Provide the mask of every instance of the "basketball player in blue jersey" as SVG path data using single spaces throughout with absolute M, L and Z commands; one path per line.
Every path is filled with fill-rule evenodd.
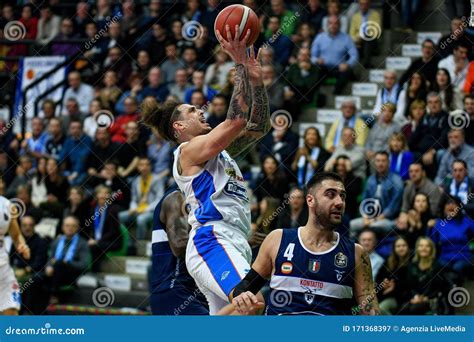
M 341 178 L 335 173 L 316 173 L 308 183 L 306 201 L 309 208 L 309 217 L 306 225 L 295 229 L 279 229 L 270 233 L 261 245 L 259 253 L 251 269 L 233 291 L 230 297 L 232 304 L 222 310 L 221 314 L 228 314 L 234 310 L 241 314 L 254 313 L 265 304 L 256 295 L 263 285 L 270 279 L 270 291 L 265 309 L 266 315 L 295 314 L 337 315 L 363 314 L 374 315 L 379 312 L 372 276 L 370 260 L 367 252 L 359 245 L 335 232 L 336 227 L 340 225 L 344 213 L 346 192 Z M 353 309 L 354 297 L 358 305 Z
M 239 40 L 240 33 L 237 25 L 235 38 L 226 41 L 218 32 L 217 37 L 223 48 L 231 57 L 235 63 L 236 72 L 234 89 L 226 120 L 212 130 L 205 119 L 203 110 L 187 104 L 166 104 L 162 106 L 153 105 L 144 109 L 144 123 L 155 128 L 167 139 L 179 144 L 174 154 L 173 177 L 184 194 L 186 203 L 189 208 L 188 222 L 192 226 L 186 252 L 186 263 L 188 270 L 207 299 L 209 304 L 210 314 L 215 314 L 228 303 L 228 295 L 250 269 L 251 249 L 247 241 L 250 228 L 250 209 L 246 186 L 241 172 L 233 158 L 247 149 L 268 132 L 270 127 L 268 98 L 263 84 L 259 53 L 255 59 L 253 46 L 247 56 L 246 42 L 250 35 L 250 29 L 243 40 Z M 232 37 L 228 26 L 227 37 Z
M 186 247 L 188 239 L 189 227 L 186 214 L 183 209 L 184 198 L 175 184 L 165 194 L 156 207 L 154 213 L 152 240 L 152 268 L 150 277 L 151 293 L 150 302 L 153 315 L 209 315 L 206 299 L 197 287 L 194 280 L 187 271 L 184 259 Z

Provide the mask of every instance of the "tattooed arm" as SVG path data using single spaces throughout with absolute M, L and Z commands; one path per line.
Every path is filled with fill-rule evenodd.
M 372 274 L 372 270 L 369 255 L 362 246 L 356 244 L 355 247 L 356 267 L 355 272 L 355 279 L 354 290 L 357 303 L 358 303 L 357 312 L 363 315 L 379 315 L 380 311 L 373 281 Z

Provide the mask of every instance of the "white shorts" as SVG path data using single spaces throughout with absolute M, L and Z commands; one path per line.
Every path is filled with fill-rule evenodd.
M 206 297 L 209 304 L 210 315 L 213 315 L 229 303 L 228 296 L 233 288 L 239 283 L 250 269 L 252 253 L 246 237 L 240 231 L 218 223 L 215 223 L 191 230 L 186 252 L 186 265 L 189 273 L 194 278 L 197 285 L 201 291 Z
M 20 292 L 20 288 L 14 274 L 13 270 L 9 264 L 5 264 L 0 266 L 0 312 L 4 311 L 8 309 L 13 309 L 20 310 L 21 305 Z

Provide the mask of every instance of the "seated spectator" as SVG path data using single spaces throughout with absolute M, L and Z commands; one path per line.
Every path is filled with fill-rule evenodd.
M 435 49 L 435 43 L 430 39 L 425 39 L 422 44 L 422 56 L 412 61 L 408 69 L 404 72 L 399 81 L 400 85 L 404 85 L 412 76 L 416 72 L 422 74 L 427 81 L 430 88 L 435 82 L 435 78 L 439 59 Z
M 48 134 L 44 129 L 43 120 L 37 117 L 36 117 L 31 120 L 31 136 L 23 140 L 21 144 L 21 149 L 20 154 L 25 155 L 25 154 L 33 158 L 40 158 L 45 149 L 46 142 L 48 138 Z
M 356 133 L 354 129 L 349 127 L 342 128 L 341 139 L 341 144 L 335 150 L 330 159 L 326 162 L 325 171 L 329 171 L 334 168 L 335 162 L 338 157 L 342 155 L 349 156 L 351 162 L 354 175 L 362 179 L 366 179 L 366 161 L 365 157 L 364 150 L 361 146 L 355 144 L 356 138 Z
M 125 132 L 127 124 L 132 121 L 137 121 L 139 118 L 139 108 L 138 103 L 136 98 L 132 97 L 127 97 L 124 102 L 125 112 L 117 117 L 113 123 L 109 128 L 109 131 L 113 142 L 120 143 L 124 143 L 126 140 L 126 136 Z
M 308 0 L 307 5 L 303 8 L 300 20 L 303 22 L 309 22 L 313 28 L 316 32 L 320 31 L 322 27 L 322 23 L 323 19 L 327 16 L 327 11 L 322 5 L 320 0 Z
M 358 52 L 350 36 L 344 33 L 340 32 L 340 22 L 338 16 L 330 16 L 328 19 L 328 32 L 319 33 L 314 40 L 311 49 L 311 61 L 320 67 L 324 78 L 328 77 L 334 77 L 337 79 L 335 87 L 334 94 L 341 94 L 344 86 L 348 83 L 351 74 L 351 70 L 355 65 L 359 58 Z
M 95 187 L 101 184 L 109 187 L 111 191 L 111 195 L 114 200 L 114 204 L 122 208 L 128 208 L 130 201 L 130 193 L 129 186 L 123 177 L 118 176 L 118 161 L 114 159 L 109 159 L 104 162 L 103 167 L 100 172 L 94 176 L 89 180 L 88 184 Z
M 258 202 L 262 202 L 263 198 L 268 196 L 279 199 L 280 202 L 284 200 L 284 196 L 288 193 L 289 187 L 288 180 L 286 179 L 284 171 L 279 168 L 279 164 L 276 158 L 271 155 L 267 155 L 262 162 L 261 171 L 257 178 L 255 183 L 254 194 L 256 197 Z
M 83 274 L 87 269 L 90 261 L 90 255 L 86 240 L 80 236 L 79 231 L 80 227 L 79 222 L 74 216 L 68 216 L 63 220 L 62 230 L 63 234 L 58 237 L 52 244 L 51 249 L 51 258 L 48 262 L 43 277 L 51 296 L 50 303 L 58 303 L 57 297 L 60 287 L 65 286 L 69 286 L 75 283 L 79 276 Z
M 96 132 L 94 143 L 91 149 L 91 153 L 87 158 L 85 163 L 89 177 L 93 177 L 100 173 L 106 161 L 116 157 L 116 155 L 121 147 L 121 145 L 111 140 L 111 136 L 108 130 L 104 128 L 99 128 Z
M 206 121 L 213 128 L 214 128 L 225 120 L 227 116 L 228 106 L 227 100 L 225 96 L 221 94 L 217 94 L 213 99 L 209 111 L 209 116 Z
M 436 250 L 435 245 L 431 239 L 427 237 L 421 237 L 416 241 L 415 251 L 415 255 L 412 262 L 408 266 L 406 286 L 407 292 L 403 301 L 400 306 L 399 313 L 409 315 L 421 315 L 426 314 L 431 311 L 431 301 L 437 301 L 439 292 L 448 288 L 441 265 L 436 260 Z
M 278 17 L 282 25 L 281 34 L 290 37 L 294 34 L 296 28 L 297 22 L 295 19 L 299 15 L 288 9 L 286 5 L 284 0 L 272 0 L 270 3 L 271 15 Z M 265 34 L 265 38 L 269 38 L 271 35 L 269 30 Z
M 156 175 L 152 173 L 150 161 L 145 157 L 141 157 L 138 163 L 138 168 L 139 176 L 135 178 L 131 186 L 131 194 L 132 196 L 129 209 L 119 213 L 120 222 L 129 227 L 136 219 L 136 225 L 137 229 L 136 238 L 138 240 L 143 240 L 147 238 L 147 233 L 152 222 L 154 209 L 164 193 L 164 182 Z
M 266 156 L 270 154 L 275 157 L 278 163 L 282 163 L 284 167 L 284 170 L 291 170 L 291 167 L 294 157 L 299 145 L 298 136 L 289 129 L 289 127 L 280 127 L 277 129 L 272 129 L 271 132 L 264 136 L 259 145 L 260 155 L 260 160 L 262 163 Z M 293 176 L 288 174 L 287 174 L 289 176 Z
M 282 108 L 283 108 L 284 98 L 284 84 L 279 81 L 275 74 L 274 68 L 271 66 L 262 66 L 262 73 L 263 83 L 267 91 L 267 95 L 269 100 L 270 111 L 273 112 Z
M 290 65 L 285 75 L 286 84 L 284 98 L 287 102 L 290 108 L 294 118 L 296 121 L 304 106 L 309 104 L 316 103 L 318 99 L 318 94 L 319 68 L 311 63 L 310 48 L 300 48 L 298 51 L 296 63 Z
M 310 51 L 312 42 L 315 36 L 315 32 L 312 26 L 307 22 L 303 22 L 299 24 L 296 34 L 292 36 L 292 40 L 296 46 L 293 50 L 293 54 L 290 58 L 289 63 L 293 65 L 296 61 L 294 57 L 296 51 L 297 53 L 302 49 L 307 49 L 309 54 L 309 61 L 310 59 Z
M 438 261 L 443 267 L 447 267 L 455 273 L 459 284 L 470 274 L 472 274 L 472 254 L 469 245 L 474 237 L 474 221 L 462 212 L 463 204 L 459 198 L 452 197 L 448 199 L 444 205 L 444 213 L 443 218 L 436 220 L 434 227 L 428 234 L 438 248 Z
M 76 40 L 80 38 L 77 34 L 74 33 L 74 25 L 72 20 L 68 18 L 65 18 L 61 20 L 60 32 L 52 39 L 51 54 L 55 56 L 72 56 L 80 52 L 80 45 L 77 43 L 67 43 L 68 40 Z
M 47 195 L 47 191 L 45 181 L 47 174 L 46 166 L 48 158 L 42 157 L 38 159 L 37 169 L 36 167 L 35 173 L 31 180 L 31 200 L 34 206 L 39 207 L 40 204 L 46 201 Z
M 120 96 L 122 92 L 120 88 L 117 85 L 118 79 L 116 74 L 114 70 L 109 70 L 105 72 L 103 79 L 103 86 L 100 88 L 98 97 L 101 103 L 101 108 L 108 110 L 111 110 L 115 108 L 115 105 Z
M 468 70 L 469 63 L 468 54 L 468 46 L 472 46 L 472 42 L 468 45 L 463 45 L 459 44 L 454 47 L 452 55 L 450 55 L 439 61 L 438 65 L 438 69 L 445 69 L 448 71 L 451 78 L 451 83 L 456 90 L 463 93 L 464 87 L 464 83 L 466 79 Z
M 169 94 L 169 91 L 166 85 L 162 83 L 161 75 L 161 71 L 159 67 L 153 67 L 149 70 L 147 81 L 148 79 L 148 86 L 144 87 L 140 94 L 141 97 L 144 98 L 148 96 L 152 96 L 160 102 L 164 102 L 166 98 Z
M 174 82 L 170 85 L 169 86 L 169 91 L 170 95 L 177 97 L 177 98 L 180 102 L 184 102 L 184 99 L 186 91 L 191 85 L 188 83 L 187 78 L 186 70 L 184 69 L 178 69 L 175 73 Z
M 402 90 L 401 86 L 397 82 L 397 77 L 395 71 L 388 70 L 384 72 L 384 77 L 383 86 L 377 93 L 376 98 L 376 102 L 373 111 L 373 115 L 379 116 L 383 112 L 383 108 L 385 104 L 390 103 L 396 105 L 396 111 L 394 114 L 395 117 L 400 118 L 404 116 L 404 112 L 405 108 L 403 106 L 402 100 L 399 95 Z
M 346 192 L 346 201 L 345 214 L 349 219 L 353 219 L 357 217 L 359 212 L 359 204 L 357 199 L 362 192 L 362 179 L 354 175 L 352 171 L 352 165 L 351 161 L 348 156 L 344 155 L 339 155 L 335 160 L 334 165 L 332 171 L 338 174 L 342 178 Z
M 370 0 L 359 0 L 359 9 L 352 17 L 349 31 L 351 37 L 358 49 L 362 66 L 370 67 L 370 57 L 374 55 L 374 51 L 377 47 L 377 39 L 381 33 L 382 23 L 380 15 L 376 10 L 370 9 L 371 4 Z M 368 32 L 372 29 L 377 32 Z
M 252 249 L 252 259 L 255 259 L 258 253 L 260 246 L 267 235 L 272 231 L 278 228 L 275 213 L 278 208 L 280 204 L 280 200 L 276 198 L 270 197 L 264 197 L 259 204 L 259 215 L 254 223 L 252 223 L 251 228 L 250 236 L 248 241 Z
M 205 75 L 205 83 L 214 89 L 220 90 L 225 86 L 227 75 L 232 67 L 233 69 L 233 64 L 230 60 L 230 58 L 226 52 L 222 49 L 221 45 L 217 45 L 214 49 L 214 55 L 215 63 L 211 64 L 207 69 Z
M 347 127 L 354 129 L 357 133 L 355 142 L 359 146 L 364 148 L 369 131 L 365 122 L 361 119 L 356 117 L 356 110 L 357 110 L 355 102 L 351 101 L 346 101 L 341 104 L 342 119 L 336 119 L 331 126 L 325 138 L 325 146 L 328 151 L 332 153 L 336 150 L 336 148 L 342 145 L 342 130 Z
M 149 53 L 152 59 L 151 61 L 154 65 L 162 63 L 166 57 L 165 49 L 165 45 L 167 41 L 169 41 L 168 33 L 164 21 L 166 21 L 166 16 L 162 15 L 159 21 L 154 21 L 149 23 L 150 27 L 146 33 L 138 39 L 137 44 L 137 49 L 146 49 Z
M 463 205 L 463 208 L 470 217 L 474 217 L 474 196 L 472 196 L 474 189 L 474 179 L 468 176 L 468 167 L 466 161 L 459 159 L 455 159 L 452 164 L 452 169 L 451 180 L 446 179 L 442 187 L 443 193 L 449 197 L 455 197 L 460 199 Z
M 415 195 L 415 196 L 410 208 L 407 214 L 407 229 L 403 231 L 409 243 L 410 247 L 414 247 L 416 242 L 419 237 L 428 235 L 428 231 L 435 225 L 435 221 L 434 217 L 431 212 L 428 195 L 420 192 Z
M 16 190 L 15 197 L 19 199 L 23 205 L 24 211 L 24 215 L 32 216 L 36 222 L 39 222 L 43 216 L 42 210 L 32 203 L 31 196 L 31 187 L 27 184 L 23 184 L 18 186 Z
M 441 37 L 438 43 L 438 47 L 436 50 L 437 55 L 441 58 L 445 58 L 453 54 L 455 47 L 459 45 L 467 46 L 471 46 L 472 44 L 468 35 L 465 30 L 466 26 L 464 20 L 459 17 L 455 17 L 451 19 L 450 28 L 450 32 L 445 35 Z
M 172 152 L 170 142 L 162 138 L 157 130 L 153 129 L 153 134 L 150 138 L 147 149 L 147 156 L 151 163 L 152 167 L 152 173 L 158 175 L 159 178 L 165 179 L 170 173 L 171 156 Z
M 269 65 L 273 67 L 277 75 L 280 75 L 284 70 L 281 64 L 276 61 L 274 57 L 275 53 L 275 50 L 269 45 L 263 45 L 261 48 L 260 54 L 260 58 L 262 67 L 265 66 Z
M 440 95 L 433 92 L 427 95 L 428 102 L 427 109 L 429 114 L 424 116 L 423 119 L 414 132 L 413 132 L 409 142 L 410 151 L 414 153 L 415 159 L 422 158 L 423 163 L 427 169 L 428 175 L 432 176 L 436 171 L 437 159 L 441 157 L 443 150 L 448 147 L 448 139 L 447 137 L 449 129 L 448 118 L 448 114 L 442 110 L 442 103 Z
M 15 195 L 19 186 L 29 184 L 34 176 L 35 172 L 33 166 L 32 159 L 28 156 L 21 156 L 18 161 L 20 162 L 16 168 L 16 176 L 7 188 L 5 193 L 5 197 L 10 198 L 15 197 Z
M 30 251 L 30 258 L 26 261 L 21 254 L 15 252 L 17 251 L 13 247 L 10 254 L 10 262 L 14 269 L 17 280 L 23 284 L 31 282 L 30 286 L 25 286 L 21 297 L 23 313 L 34 315 L 41 315 L 44 311 L 44 307 L 39 299 L 41 289 L 39 284 L 35 284 L 33 280 L 36 273 L 41 272 L 45 266 L 48 259 L 48 242 L 37 234 L 34 229 L 35 225 L 35 219 L 31 216 L 21 216 L 20 226 L 21 232 Z
M 368 178 L 362 198 L 364 204 L 361 204 L 361 211 L 362 217 L 355 219 L 350 222 L 350 228 L 353 235 L 355 235 L 364 228 L 368 227 L 380 233 L 384 236 L 394 227 L 394 221 L 399 214 L 403 195 L 403 182 L 401 177 L 389 171 L 389 158 L 386 152 L 382 151 L 375 154 L 375 173 Z
M 118 77 L 118 81 L 117 85 L 122 89 L 126 87 L 131 74 L 132 74 L 132 68 L 130 63 L 126 57 L 124 56 L 125 54 L 120 46 L 127 46 L 125 45 L 118 46 L 110 47 L 109 48 L 107 55 L 99 71 L 99 75 L 97 76 L 102 76 L 105 71 L 114 71 Z M 120 25 L 118 21 L 111 23 L 108 31 L 110 36 L 112 29 L 115 25 Z
M 409 168 L 414 160 L 413 155 L 407 148 L 407 144 L 405 136 L 401 133 L 394 133 L 390 138 L 388 143 L 389 147 L 390 171 L 394 173 L 399 175 L 402 179 L 404 181 L 409 179 Z
M 205 96 L 206 102 L 210 102 L 217 93 L 217 91 L 204 83 L 204 71 L 195 71 L 192 75 L 192 84 L 185 92 L 184 99 L 185 103 L 191 103 L 191 97 L 194 91 L 201 90 Z
M 384 259 L 375 251 L 377 244 L 377 237 L 375 232 L 368 228 L 363 229 L 358 236 L 358 240 L 360 244 L 365 250 L 369 255 L 370 260 L 372 269 L 372 275 L 374 281 L 377 278 L 378 274 L 384 263 Z
M 171 84 L 175 79 L 176 71 L 182 68 L 182 64 L 179 58 L 178 50 L 176 45 L 174 41 L 170 41 L 165 44 L 165 48 L 166 58 L 162 64 L 161 64 L 160 68 L 162 75 L 162 80 L 167 84 Z
M 68 180 L 60 174 L 58 163 L 57 160 L 53 158 L 48 158 L 46 166 L 47 175 L 45 179 L 45 185 L 47 192 L 47 201 L 41 204 L 40 207 L 45 213 L 45 217 L 62 218 L 62 211 L 67 199 L 67 195 L 69 188 Z
M 147 146 L 139 139 L 140 135 L 139 127 L 137 121 L 131 121 L 126 124 L 125 134 L 126 136 L 126 140 L 124 144 L 120 145 L 117 157 L 119 162 L 118 174 L 123 178 L 132 177 L 137 175 L 137 166 L 139 157 L 146 155 L 147 151 Z
M 474 92 L 471 94 L 469 94 L 464 97 L 463 102 L 463 109 L 465 113 L 469 116 L 469 122 L 474 122 Z M 464 128 L 465 134 L 465 140 L 467 144 L 474 147 L 474 124 L 472 125 L 468 125 L 468 126 Z
M 148 51 L 146 50 L 139 50 L 137 54 L 137 56 L 136 60 L 132 64 L 132 73 L 130 77 L 133 75 L 137 76 L 141 79 L 145 79 L 148 74 L 149 71 L 152 66 L 152 63 L 150 55 Z
M 128 84 L 130 89 L 123 92 L 122 93 L 115 105 L 116 114 L 120 115 L 126 112 L 124 101 L 128 98 L 132 97 L 136 98 L 139 103 L 144 99 L 141 92 L 143 88 L 142 84 L 143 80 L 140 76 L 136 74 L 132 74 L 128 80 Z
M 341 29 L 340 27 L 341 32 L 346 33 L 348 32 L 349 25 L 349 21 L 347 16 L 343 14 L 341 14 L 341 5 L 339 1 L 340 0 L 328 0 L 327 5 L 327 10 L 328 14 L 323 18 L 322 23 L 322 29 L 324 32 L 328 32 L 328 20 L 329 16 L 336 16 L 339 18 L 341 25 Z
M 231 100 L 231 99 L 235 83 L 235 68 L 234 68 L 232 69 L 231 69 L 227 76 L 227 80 L 225 85 L 223 89 L 219 93 L 223 95 L 226 97 L 228 104 Z M 267 49 L 262 49 L 262 51 L 263 51 Z
M 90 215 L 90 199 L 86 197 L 84 191 L 80 186 L 74 186 L 69 189 L 68 198 L 63 214 L 63 219 L 69 216 L 73 216 L 77 218 L 79 222 L 80 230 L 80 235 L 87 239 L 86 233 L 84 230 L 85 224 Z
M 393 118 L 396 111 L 396 106 L 392 103 L 385 103 L 382 107 L 382 111 L 377 120 L 375 124 L 370 131 L 367 139 L 365 145 L 365 153 L 367 160 L 372 161 L 377 151 L 387 151 L 389 148 L 389 140 L 391 136 L 395 133 L 401 131 L 398 123 L 394 122 Z
M 84 119 L 84 133 L 92 139 L 94 139 L 96 134 L 96 132 L 99 126 L 97 120 L 98 122 L 98 117 L 101 113 L 102 108 L 99 100 L 95 99 L 96 100 L 91 101 L 88 113 Z
M 68 87 L 65 92 L 63 98 L 63 115 L 67 115 L 66 102 L 68 99 L 73 98 L 77 100 L 79 104 L 79 110 L 83 113 L 87 113 L 89 109 L 90 102 L 94 99 L 94 91 L 93 87 L 81 81 L 81 74 L 77 71 L 73 71 L 68 74 Z
M 303 147 L 299 148 L 292 164 L 292 169 L 297 175 L 299 187 L 303 187 L 316 172 L 324 170 L 325 163 L 330 157 L 330 153 L 321 146 L 322 142 L 318 129 L 314 127 L 310 127 L 305 130 L 303 137 L 304 141 Z
M 49 4 L 46 3 L 41 6 L 40 13 L 40 17 L 38 21 L 38 29 L 36 37 L 36 41 L 38 45 L 43 46 L 49 44 L 54 37 L 59 34 L 61 22 L 61 18 L 53 13 Z
M 122 237 L 120 232 L 119 207 L 113 203 L 113 199 L 111 189 L 104 185 L 100 185 L 95 188 L 95 205 L 90 213 L 89 219 L 86 223 L 86 230 L 88 238 L 88 243 L 92 256 L 92 272 L 99 272 L 101 262 L 107 252 L 120 249 L 122 244 Z
M 89 136 L 84 134 L 82 122 L 78 120 L 72 120 L 69 124 L 69 134 L 65 142 L 62 150 L 60 154 L 59 162 L 66 165 L 64 174 L 67 178 L 67 181 L 72 185 L 81 185 L 85 181 L 87 176 L 86 161 L 92 149 L 92 141 Z
M 408 289 L 405 287 L 408 268 L 411 256 L 410 248 L 407 240 L 403 237 L 399 235 L 393 243 L 392 251 L 388 258 L 380 269 L 376 279 L 377 286 L 383 285 L 382 290 L 377 293 L 380 310 L 383 315 L 393 315 L 397 313 L 397 309 L 404 297 L 405 293 Z
M 277 229 L 284 228 L 297 228 L 306 224 L 308 217 L 308 209 L 306 203 L 304 191 L 300 188 L 294 186 L 289 192 L 288 198 L 285 200 L 283 210 L 279 211 L 277 218 L 276 225 Z
M 278 54 L 274 56 L 274 60 L 279 64 L 283 66 L 287 65 L 292 52 L 293 47 L 293 43 L 290 38 L 286 35 L 281 33 L 285 26 L 283 26 L 281 21 L 278 16 L 273 15 L 269 17 L 267 28 L 268 44 L 273 50 L 278 51 Z
M 447 112 L 452 111 L 456 109 L 460 109 L 462 107 L 461 102 L 461 94 L 459 90 L 453 85 L 451 81 L 451 77 L 447 69 L 441 68 L 436 72 L 436 80 L 432 88 L 436 92 L 438 92 L 441 98 L 442 102 L 442 109 Z
M 186 46 L 183 51 L 182 56 L 181 64 L 184 69 L 185 69 L 187 73 L 187 77 L 190 78 L 192 77 L 194 72 L 200 70 L 200 71 L 205 70 L 205 66 L 201 63 L 198 61 L 198 57 L 196 48 L 193 46 Z M 192 45 L 192 42 L 188 42 L 191 43 Z
M 413 133 L 417 128 L 420 124 L 424 117 L 425 113 L 426 103 L 420 100 L 415 100 L 410 106 L 408 117 L 407 117 L 409 121 L 402 127 L 401 131 L 404 135 L 409 143 Z
M 64 126 L 67 130 L 71 121 L 76 120 L 82 121 L 86 118 L 85 117 L 86 114 L 80 111 L 79 102 L 74 98 L 70 98 L 66 100 L 66 110 L 65 114 L 62 115 L 61 119 L 63 120 Z
M 66 136 L 63 131 L 62 121 L 58 118 L 54 117 L 49 120 L 48 129 L 49 136 L 45 144 L 44 155 L 48 158 L 52 157 L 57 159 L 59 158 L 63 148 L 66 140 Z
M 468 175 L 470 178 L 474 178 L 474 148 L 465 143 L 464 132 L 462 129 L 451 129 L 448 134 L 449 147 L 448 148 L 441 159 L 436 178 L 435 183 L 441 186 L 450 180 L 446 178 L 450 175 L 453 162 L 459 159 L 464 160 L 467 165 Z
M 46 127 L 48 124 L 50 119 L 54 117 L 56 113 L 56 104 L 54 100 L 50 99 L 47 99 L 43 101 L 41 111 L 38 115 L 43 118 L 43 123 Z
M 414 72 L 408 81 L 406 85 L 401 91 L 399 97 L 398 105 L 401 108 L 397 108 L 397 113 L 403 116 L 396 117 L 393 119 L 402 125 L 406 124 L 408 121 L 410 111 L 410 107 L 413 102 L 417 100 L 426 101 L 426 97 L 428 92 L 428 86 L 427 82 L 422 73 L 418 72 Z
M 189 104 L 203 110 L 204 112 L 204 116 L 205 118 L 209 116 L 209 113 L 207 112 L 208 108 L 208 103 L 210 103 L 206 101 L 206 97 L 202 91 L 200 90 L 194 90 L 191 95 L 191 99 L 189 103 Z

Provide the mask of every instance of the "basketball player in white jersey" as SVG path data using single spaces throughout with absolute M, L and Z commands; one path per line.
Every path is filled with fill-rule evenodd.
M 30 251 L 21 233 L 15 214 L 18 214 L 18 209 L 12 205 L 10 201 L 4 197 L 0 195 L 0 312 L 4 315 L 18 315 L 21 306 L 20 293 L 20 289 L 12 268 L 9 263 L 9 256 L 4 241 L 5 235 L 8 233 L 11 237 L 17 252 L 26 259 L 30 259 Z
M 209 302 L 210 314 L 215 314 L 228 303 L 228 295 L 250 269 L 251 250 L 247 240 L 250 227 L 250 211 L 248 195 L 242 174 L 233 158 L 247 149 L 268 132 L 270 127 L 268 98 L 263 83 L 259 57 L 255 58 L 253 46 L 247 56 L 246 42 L 250 35 L 250 29 L 243 40 L 239 40 L 240 33 L 237 25 L 235 37 L 227 41 L 218 33 L 217 37 L 223 48 L 231 57 L 235 63 L 236 72 L 234 89 L 226 120 L 212 130 L 205 120 L 203 110 L 187 104 L 166 104 L 162 107 L 152 106 L 144 111 L 144 122 L 150 126 L 157 128 L 164 137 L 179 144 L 174 154 L 173 177 L 184 194 L 189 212 L 188 221 L 192 228 L 186 252 L 186 263 L 188 270 Z M 228 26 L 227 37 L 232 37 Z

